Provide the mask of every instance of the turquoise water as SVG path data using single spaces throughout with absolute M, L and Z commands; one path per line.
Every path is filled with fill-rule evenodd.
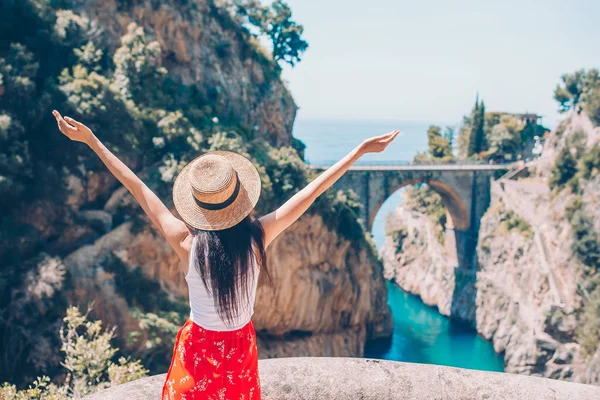
M 388 302 L 393 314 L 394 330 L 391 343 L 375 343 L 366 348 L 366 356 L 401 361 L 435 364 L 494 371 L 503 371 L 503 358 L 495 354 L 491 344 L 480 337 L 470 328 L 455 322 L 439 314 L 437 309 L 427 306 L 417 297 L 404 292 L 393 283 L 388 283 Z M 369 121 L 345 121 L 305 120 L 299 117 L 294 127 L 294 136 L 306 143 L 306 159 L 313 164 L 332 163 L 338 160 L 367 137 L 384 133 L 393 129 L 400 129 L 402 133 L 383 153 L 369 154 L 362 159 L 366 162 L 399 161 L 409 161 L 416 153 L 427 149 L 426 131 L 429 124 L 394 121 L 373 122 Z M 378 247 L 382 245 L 384 240 L 384 216 L 393 211 L 401 200 L 402 190 L 399 190 L 384 203 L 375 219 L 372 234 Z
M 440 315 L 436 308 L 426 306 L 419 298 L 403 291 L 396 284 L 388 282 L 388 303 L 392 309 L 394 328 L 391 346 L 387 349 L 380 345 L 374 345 L 367 347 L 366 356 L 370 357 L 401 361 L 444 365 L 464 368 L 495 371 L 503 371 L 503 358 L 496 355 L 491 344 L 480 337 L 469 327 Z

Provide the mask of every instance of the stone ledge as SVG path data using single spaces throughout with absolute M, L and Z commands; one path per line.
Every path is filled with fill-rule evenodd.
M 259 360 L 259 366 L 262 388 L 262 400 L 307 399 L 327 400 L 332 399 L 349 399 L 378 400 L 382 399 L 409 400 L 437 399 L 442 400 L 540 400 L 561 399 L 600 400 L 600 387 L 528 376 L 470 370 L 440 366 L 355 358 L 283 358 L 277 359 Z M 159 399 L 165 378 L 165 374 L 142 379 L 105 390 L 86 398 L 92 400 Z

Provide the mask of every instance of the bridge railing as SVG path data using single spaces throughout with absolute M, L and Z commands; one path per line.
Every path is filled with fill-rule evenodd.
M 369 160 L 361 159 L 354 163 L 355 166 L 427 166 L 450 165 L 464 166 L 475 165 L 481 166 L 482 165 L 502 165 L 508 167 L 513 163 L 491 164 L 486 162 L 473 160 L 455 160 L 442 162 L 440 161 L 420 161 L 394 160 Z M 321 162 L 315 163 L 308 160 L 307 163 L 309 166 L 328 167 L 336 163 L 339 160 L 325 160 Z

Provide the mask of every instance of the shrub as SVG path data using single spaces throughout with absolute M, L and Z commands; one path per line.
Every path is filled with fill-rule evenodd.
M 600 87 L 595 87 L 588 90 L 584 99 L 584 109 L 590 118 L 597 126 L 600 125 Z
M 520 233 L 525 237 L 529 239 L 533 237 L 533 231 L 531 226 L 528 222 L 521 218 L 512 211 L 507 211 L 506 215 L 508 216 L 504 220 L 505 226 L 507 231 L 516 231 Z
M 386 232 L 386 236 L 391 236 L 392 240 L 395 245 L 395 253 L 398 254 L 402 251 L 404 241 L 408 236 L 408 231 L 407 227 L 403 226 L 400 226 L 399 228 L 392 231 Z
M 275 148 L 267 146 L 264 158 L 263 165 L 270 182 L 270 192 L 266 192 L 264 197 L 263 208 L 266 212 L 272 211 L 286 201 L 300 189 L 304 187 L 308 182 L 308 169 L 296 151 L 290 147 Z
M 579 320 L 578 328 L 576 332 L 576 337 L 585 355 L 590 356 L 594 354 L 600 342 L 600 287 L 597 287 L 591 294 L 589 299 L 584 306 L 581 314 Z
M 43 399 L 56 399 L 79 398 L 111 386 L 117 385 L 144 377 L 148 372 L 139 361 L 131 361 L 121 356 L 116 362 L 112 360 L 118 350 L 112 346 L 110 342 L 114 337 L 114 330 L 102 332 L 102 321 L 88 321 L 87 317 L 91 309 L 83 316 L 76 307 L 68 307 L 64 321 L 64 325 L 60 330 L 60 336 L 62 343 L 61 351 L 66 355 L 62 364 L 67 371 L 67 376 L 63 384 L 59 386 L 50 382 L 48 377 L 38 378 L 29 389 L 17 391 L 15 386 L 5 383 L 0 389 L 0 399 L 15 400 L 38 398 Z
M 445 240 L 445 232 L 447 220 L 447 215 L 446 208 L 440 195 L 434 191 L 429 186 L 422 184 L 416 186 L 412 186 L 407 189 L 405 193 L 406 198 L 405 203 L 407 208 L 418 212 L 427 215 L 435 225 L 437 239 L 440 244 L 444 244 Z
M 596 144 L 596 145 L 586 152 L 581 159 L 581 173 L 582 177 L 586 179 L 590 179 L 594 175 L 600 174 L 600 144 Z
M 578 170 L 577 163 L 569 148 L 564 148 L 560 153 L 553 167 L 552 166 L 549 182 L 550 189 L 560 189 L 572 179 L 574 178 Z
M 310 211 L 315 212 L 322 216 L 325 224 L 332 230 L 336 232 L 346 239 L 358 241 L 357 243 L 361 243 L 364 236 L 364 231 L 358 220 L 361 205 L 357 200 L 356 194 L 352 191 L 346 191 L 338 190 L 337 192 L 331 191 L 326 192 L 320 197 L 319 197 Z
M 572 250 L 578 257 L 583 264 L 591 268 L 595 272 L 600 272 L 600 242 L 598 234 L 594 229 L 593 224 L 580 208 L 574 209 L 578 205 L 572 202 L 572 206 L 568 210 L 567 215 L 571 224 L 573 235 L 573 239 Z
M 505 233 L 516 232 L 520 234 L 525 238 L 530 239 L 533 237 L 533 228 L 529 223 L 511 210 L 506 209 L 501 203 L 498 203 L 496 207 L 492 210 L 499 215 L 499 223 L 495 230 L 500 233 Z

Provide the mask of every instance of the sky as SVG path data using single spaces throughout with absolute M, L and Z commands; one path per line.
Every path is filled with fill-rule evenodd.
M 560 117 L 552 93 L 562 74 L 581 68 L 600 67 L 600 0 L 424 0 L 416 1 L 394 0 L 286 0 L 293 10 L 293 19 L 304 26 L 306 39 L 310 46 L 300 63 L 294 68 L 285 67 L 283 75 L 300 109 L 298 119 L 329 119 L 392 120 L 455 124 L 472 109 L 478 91 L 489 111 L 535 112 L 543 116 L 543 123 L 552 127 Z

